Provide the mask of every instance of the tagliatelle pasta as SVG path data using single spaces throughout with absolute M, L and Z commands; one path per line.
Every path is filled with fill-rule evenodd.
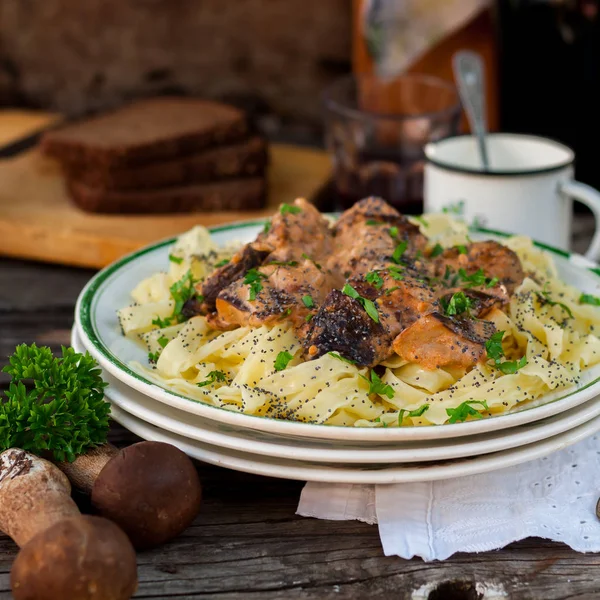
M 168 271 L 155 274 L 138 284 L 132 292 L 134 304 L 118 312 L 123 334 L 143 342 L 156 362 L 155 366 L 134 365 L 149 378 L 192 399 L 246 414 L 323 424 L 372 427 L 440 424 L 506 412 L 578 381 L 581 371 L 600 363 L 600 307 L 579 303 L 581 292 L 560 281 L 551 256 L 533 245 L 527 237 L 511 237 L 502 242 L 517 254 L 527 275 L 512 297 L 504 312 L 495 308 L 486 318 L 505 334 L 501 342 L 506 358 L 524 361 L 515 372 L 501 372 L 492 361 L 480 362 L 470 371 L 440 368 L 429 370 L 394 355 L 377 368 L 385 392 L 369 394 L 371 369 L 358 367 L 332 352 L 313 360 L 304 360 L 302 347 L 290 323 L 283 320 L 274 326 L 242 327 L 228 331 L 213 330 L 204 316 L 195 316 L 182 323 L 168 321 L 179 299 L 173 291 L 191 273 L 192 280 L 199 280 L 232 255 L 236 247 L 218 248 L 205 229 L 198 227 L 180 237 L 172 249 Z M 427 215 L 420 226 L 432 245 L 449 247 L 470 242 L 468 226 L 445 215 Z M 276 362 L 283 355 L 285 367 L 277 371 Z

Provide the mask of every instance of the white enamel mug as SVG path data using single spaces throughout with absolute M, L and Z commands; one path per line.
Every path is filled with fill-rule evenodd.
M 596 221 L 596 229 L 586 257 L 596 262 L 600 257 L 600 193 L 592 187 L 573 180 L 574 152 L 566 146 L 550 139 L 529 135 L 501 133 L 490 133 L 487 138 L 490 170 L 483 172 L 475 137 L 468 135 L 452 137 L 428 144 L 425 148 L 426 162 L 424 180 L 424 212 L 457 211 L 465 221 L 486 227 L 529 236 L 535 240 L 566 249 L 570 246 L 573 200 L 580 201 L 591 209 Z

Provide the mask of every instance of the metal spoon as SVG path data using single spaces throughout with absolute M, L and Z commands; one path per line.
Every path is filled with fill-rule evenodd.
M 484 66 L 481 56 L 477 53 L 469 51 L 459 51 L 454 54 L 452 59 L 454 75 L 457 84 L 460 97 L 468 118 L 471 129 L 477 138 L 480 155 L 484 171 L 489 171 L 490 167 L 486 144 L 487 124 L 485 105 Z

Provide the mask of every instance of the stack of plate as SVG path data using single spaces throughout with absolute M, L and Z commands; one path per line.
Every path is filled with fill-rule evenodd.
M 167 266 L 169 249 L 174 240 L 165 240 L 126 257 L 97 274 L 82 292 L 77 303 L 72 343 L 77 352 L 88 351 L 99 361 L 109 385 L 106 392 L 114 419 L 142 438 L 172 443 L 199 460 L 237 470 L 277 477 L 303 480 L 354 483 L 390 483 L 442 479 L 489 471 L 545 456 L 597 432 L 600 426 L 600 365 L 586 371 L 576 388 L 563 389 L 519 411 L 500 416 L 450 425 L 395 428 L 359 428 L 306 424 L 241 414 L 189 399 L 176 392 L 160 387 L 131 367 L 131 361 L 146 362 L 146 350 L 121 335 L 115 312 L 130 303 L 130 292 L 136 283 Z M 600 283 L 598 272 L 582 257 L 543 247 L 553 254 L 562 279 L 588 293 L 598 294 Z M 262 224 L 246 223 L 213 229 L 213 236 L 219 244 L 236 238 L 242 242 L 254 239 Z M 492 232 L 485 232 L 481 237 L 492 238 Z

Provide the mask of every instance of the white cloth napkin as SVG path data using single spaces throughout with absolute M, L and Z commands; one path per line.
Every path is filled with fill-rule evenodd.
M 600 552 L 600 522 L 596 516 L 596 504 L 600 495 L 600 435 L 595 435 L 582 442 L 541 459 L 489 473 L 432 482 L 368 486 L 308 482 L 302 492 L 297 514 L 309 517 L 334 520 L 355 519 L 378 525 L 384 553 L 407 558 L 418 556 L 427 561 L 445 559 L 457 552 L 480 552 L 500 548 L 514 541 L 533 536 L 559 541 L 580 552 Z

